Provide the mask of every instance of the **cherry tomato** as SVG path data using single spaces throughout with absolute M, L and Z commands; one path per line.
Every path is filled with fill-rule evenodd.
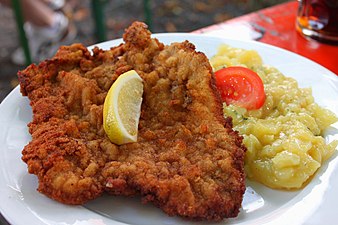
M 263 105 L 265 101 L 265 97 L 264 86 L 262 81 L 260 77 L 253 71 L 247 68 L 238 66 L 234 66 L 221 69 L 215 72 L 216 85 L 220 93 L 223 100 L 227 105 L 231 104 L 248 109 L 249 110 L 255 109 L 259 109 Z

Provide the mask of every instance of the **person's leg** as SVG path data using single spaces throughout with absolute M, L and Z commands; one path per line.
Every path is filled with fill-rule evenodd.
M 75 26 L 71 26 L 68 19 L 60 10 L 55 11 L 46 0 L 21 0 L 24 18 L 26 22 L 24 27 L 29 43 L 29 47 L 31 51 L 31 57 L 33 62 L 37 62 L 52 57 L 60 45 L 68 44 L 75 38 L 76 32 Z M 22 65 L 25 63 L 25 59 L 22 48 L 18 48 L 11 56 L 12 61 L 16 64 Z M 0 0 L 0 3 L 10 6 L 11 0 Z
M 40 0 L 22 0 L 22 3 L 23 13 L 26 20 L 27 21 L 35 25 L 36 26 L 45 27 L 43 26 L 49 27 L 53 25 L 54 21 L 54 15 L 55 17 L 54 11 L 45 4 L 45 3 Z
M 48 7 L 44 1 L 40 0 L 21 0 L 23 16 L 24 16 L 25 21 L 29 22 L 35 26 L 44 27 L 52 26 L 54 22 L 54 11 L 50 8 Z M 11 6 L 11 0 L 0 0 L 0 2 L 7 6 Z

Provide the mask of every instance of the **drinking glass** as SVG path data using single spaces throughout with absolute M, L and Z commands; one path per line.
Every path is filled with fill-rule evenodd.
M 298 31 L 303 35 L 307 37 L 331 44 L 338 44 L 338 0 L 299 0 L 299 5 L 296 26 Z

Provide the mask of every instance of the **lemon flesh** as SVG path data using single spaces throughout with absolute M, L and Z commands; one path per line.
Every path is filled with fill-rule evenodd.
M 142 79 L 135 70 L 131 70 L 119 76 L 117 80 L 113 84 L 109 90 L 105 99 L 103 111 L 103 126 L 106 133 L 110 140 L 114 143 L 119 145 L 123 144 L 137 141 L 138 127 L 139 120 L 140 116 L 142 99 L 143 91 L 143 84 Z

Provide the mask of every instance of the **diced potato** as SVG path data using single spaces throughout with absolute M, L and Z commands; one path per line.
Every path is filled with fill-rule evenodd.
M 320 136 L 327 127 L 338 121 L 337 117 L 333 112 L 321 107 L 315 102 L 310 88 L 299 88 L 296 80 L 290 77 L 286 77 L 275 68 L 266 66 L 262 64 L 262 60 L 258 53 L 252 50 L 247 50 L 235 48 L 225 45 L 221 45 L 218 52 L 210 61 L 214 68 L 219 68 L 231 66 L 244 66 L 256 71 L 263 80 L 266 96 L 266 100 L 264 104 L 260 109 L 249 111 L 245 109 L 231 105 L 229 106 L 224 105 L 224 115 L 233 117 L 234 129 L 238 130 L 244 137 L 244 143 L 248 150 L 245 157 L 245 170 L 248 178 L 253 179 L 273 188 L 284 189 L 302 188 L 306 182 L 318 169 L 325 160 L 329 159 L 337 149 L 338 144 L 338 140 L 326 144 L 324 138 Z
M 256 51 L 252 50 L 246 50 L 248 51 L 244 51 L 239 54 L 238 58 L 238 62 L 247 66 L 248 68 L 253 69 L 262 65 L 262 60 L 258 53 Z
M 299 165 L 301 160 L 299 155 L 290 152 L 285 150 L 277 154 L 276 155 L 276 156 L 272 158 L 272 161 L 275 168 L 280 169 L 289 167 L 293 167 Z

